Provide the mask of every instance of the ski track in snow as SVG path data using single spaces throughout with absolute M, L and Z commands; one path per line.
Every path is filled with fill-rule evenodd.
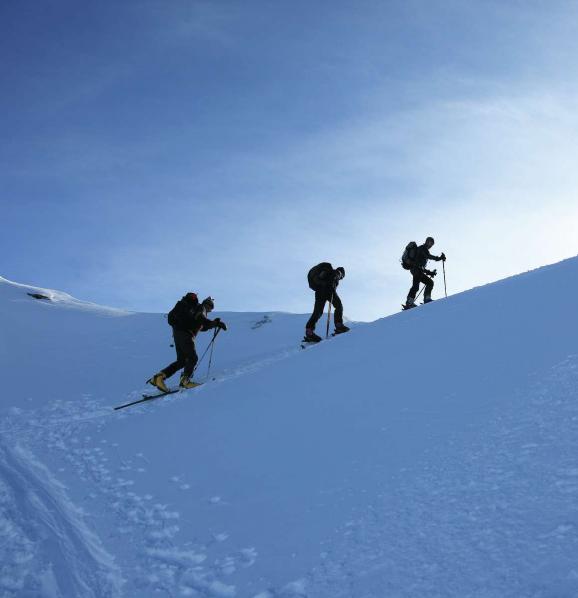
M 491 393 L 481 404 L 491 409 L 476 425 L 460 425 L 408 461 L 408 469 L 393 468 L 376 479 L 372 491 L 339 514 L 339 518 L 316 539 L 311 553 L 289 572 L 275 572 L 279 587 L 272 586 L 262 565 L 270 561 L 278 543 L 258 542 L 258 530 L 248 525 L 241 545 L 235 543 L 234 522 L 229 529 L 222 514 L 236 506 L 225 485 L 216 485 L 201 499 L 206 513 L 216 514 L 209 529 L 200 520 L 184 521 L 193 480 L 179 469 L 163 473 L 164 461 L 156 462 L 144 443 L 142 454 L 106 439 L 109 422 L 139 416 L 184 399 L 178 394 L 116 412 L 111 407 L 141 396 L 140 392 L 94 397 L 75 390 L 49 401 L 40 393 L 29 409 L 17 407 L 3 412 L 0 425 L 0 598 L 137 597 L 169 596 L 275 598 L 577 598 L 578 587 L 578 355 L 572 355 L 557 366 L 526 381 L 520 378 L 517 396 L 509 391 L 502 405 Z M 300 344 L 277 344 L 274 352 L 230 361 L 209 384 L 183 394 L 202 401 L 205 389 L 263 369 L 293 355 L 298 374 Z M 425 312 L 415 312 L 391 321 L 391 335 L 419 319 L 426 323 Z M 571 337 L 562 334 L 556 358 L 539 362 L 551 364 L 574 350 Z M 417 420 L 435 416 L 452 417 L 451 408 L 441 414 L 434 403 L 415 414 Z M 531 340 L 545 356 L 547 327 Z M 368 467 L 382 474 L 379 454 L 370 454 Z M 482 375 L 497 375 L 497 393 L 501 376 L 509 384 L 508 372 L 490 369 Z M 430 329 L 435 333 L 444 320 L 433 312 Z M 120 329 L 133 342 L 140 325 Z M 108 354 L 97 350 L 95 363 L 107 363 Z M 458 313 L 465 296 L 446 307 Z M 46 346 L 53 347 L 50 327 L 45 332 Z M 491 357 L 494 338 L 487 337 L 487 355 Z M 343 499 L 347 488 L 335 492 L 333 500 Z M 310 542 L 310 529 L 297 542 Z M 545 271 L 550 277 L 563 265 Z M 248 511 L 251 526 L 257 510 Z M 312 351 L 323 351 L 326 341 Z M 69 489 L 58 479 L 71 481 Z M 467 394 L 454 400 L 469 401 Z M 366 492 L 361 484 L 355 495 Z
M 64 489 L 36 459 L 33 455 L 18 446 L 12 449 L 0 444 L 0 525 L 2 540 L 0 551 L 0 588 L 3 596 L 33 597 L 42 596 L 55 597 L 59 596 L 114 597 L 120 595 L 121 580 L 112 558 L 103 548 L 97 536 L 84 523 L 82 514 L 66 496 Z M 48 563 L 42 555 L 51 555 Z
M 240 568 L 250 567 L 258 557 L 255 550 L 249 547 L 217 559 L 209 566 L 207 559 L 208 544 L 178 546 L 179 513 L 154 500 L 151 494 L 139 495 L 131 490 L 130 474 L 142 471 L 143 455 L 136 455 L 133 463 L 124 461 L 113 466 L 102 446 L 95 446 L 99 431 L 109 417 L 119 416 L 103 401 L 84 394 L 81 401 L 57 400 L 30 415 L 26 410 L 14 408 L 4 420 L 0 431 L 5 442 L 0 447 L 0 528 L 8 540 L 1 549 L 0 588 L 6 597 L 54 597 L 67 596 L 105 597 L 147 595 L 227 597 L 237 595 L 236 588 L 220 580 Z M 143 547 L 139 554 L 129 556 L 130 564 L 123 564 L 121 574 L 112 557 L 106 553 L 97 535 L 84 524 L 82 512 L 77 509 L 57 480 L 51 477 L 32 451 L 40 454 L 49 451 L 71 467 L 87 486 L 87 499 L 98 503 L 104 500 L 116 518 L 118 535 L 129 535 L 132 546 Z M 257 371 L 302 351 L 298 344 L 256 361 L 249 360 L 233 368 L 222 370 L 210 384 L 219 383 Z M 56 554 L 54 563 L 39 563 L 39 542 L 50 542 L 50 554 Z M 301 582 L 280 589 L 280 593 L 267 592 L 269 596 L 302 596 Z M 229 538 L 225 532 L 214 537 L 214 543 L 222 544 Z M 170 480 L 184 490 L 188 488 L 187 483 L 175 477 Z M 158 406 L 180 398 L 169 396 L 153 403 Z M 141 391 L 133 391 L 127 400 L 140 399 Z M 16 441 L 27 450 L 8 450 Z M 132 413 L 146 407 L 147 403 L 129 408 Z M 221 497 L 212 497 L 211 502 L 221 504 Z M 203 386 L 193 392 L 202 392 Z M 129 416 L 129 410 L 120 416 Z
M 573 598 L 578 596 L 578 362 L 578 356 L 572 356 L 517 397 L 516 404 L 505 409 L 489 428 L 468 436 L 470 446 L 466 449 L 451 442 L 443 453 L 432 453 L 420 471 L 408 472 L 407 482 L 399 485 L 399 493 L 395 496 L 385 494 L 364 512 L 344 525 L 336 537 L 327 542 L 327 551 L 321 554 L 321 564 L 308 576 L 305 595 L 311 598 L 377 598 L 383 596 L 399 598 Z M 515 571 L 507 567 L 513 561 L 519 564 Z
M 135 553 L 121 557 L 115 555 L 122 570 L 123 588 L 117 568 L 101 547 L 96 535 L 82 523 L 82 517 L 55 479 L 41 485 L 31 472 L 36 459 L 30 452 L 16 460 L 14 452 L 0 446 L 0 503 L 3 513 L 0 524 L 12 540 L 0 550 L 4 557 L 0 588 L 9 596 L 84 597 L 147 596 L 151 595 L 229 597 L 237 595 L 235 587 L 221 580 L 241 568 L 252 566 L 257 556 L 253 548 L 238 550 L 209 562 L 207 554 L 213 545 L 221 545 L 229 539 L 226 533 L 216 534 L 211 544 L 179 543 L 180 513 L 157 501 L 152 494 L 138 494 L 132 491 L 133 477 L 143 470 L 147 460 L 141 452 L 132 459 L 110 463 L 111 447 L 98 445 L 99 430 L 107 422 L 103 418 L 88 420 L 82 417 L 82 411 L 102 412 L 102 403 L 85 395 L 82 401 L 55 401 L 28 419 L 20 409 L 13 410 L 13 416 L 4 420 L 2 435 L 9 443 L 17 437 L 32 449 L 55 455 L 82 480 L 86 487 L 87 511 L 91 504 L 106 505 L 115 522 L 116 536 L 103 540 L 114 547 L 116 537 L 129 537 Z M 55 564 L 47 564 L 45 572 L 38 573 L 38 564 L 35 560 L 38 535 L 53 543 L 58 557 Z M 27 520 L 37 521 L 39 511 L 43 522 L 46 518 L 46 531 L 28 530 Z M 32 497 L 25 506 L 26 512 L 15 514 L 16 504 L 21 508 L 23 495 L 30 494 L 30 488 L 34 488 Z M 185 492 L 189 487 L 178 475 L 169 480 Z M 58 514 L 54 521 L 43 515 L 49 512 Z M 14 521 L 22 522 L 21 529 L 14 529 Z M 28 586 L 34 589 L 29 594 L 21 593 Z M 66 515 L 66 511 L 75 512 L 75 519 Z M 93 553 L 102 552 L 98 559 Z
M 578 595 L 578 562 L 571 559 L 578 551 L 578 418 L 578 356 L 572 356 L 531 387 L 488 428 L 468 436 L 470 448 L 452 447 L 460 438 L 452 439 L 444 451 L 431 454 L 421 470 L 408 472 L 407 482 L 399 482 L 397 496 L 386 494 L 344 525 L 335 538 L 327 538 L 327 550 L 320 554 L 320 564 L 307 575 L 283 587 L 262 592 L 256 598 L 310 597 L 361 598 L 395 597 L 462 598 L 569 598 Z M 85 394 L 82 401 L 55 401 L 29 417 L 25 410 L 16 409 L 3 421 L 0 451 L 0 528 L 2 532 L 0 594 L 7 597 L 116 596 L 150 595 L 227 597 L 240 595 L 225 579 L 239 568 L 251 566 L 258 554 L 250 548 L 210 560 L 211 544 L 179 541 L 179 512 L 155 500 L 153 495 L 133 492 L 133 477 L 147 465 L 143 454 L 112 464 L 110 448 L 96 441 L 111 407 Z M 87 486 L 85 510 L 90 511 L 90 503 L 106 504 L 116 523 L 116 534 L 130 537 L 135 554 L 111 557 L 102 544 L 114 545 L 115 538 L 99 539 L 85 522 L 85 516 L 66 495 L 66 491 L 34 456 L 45 451 L 58 456 Z M 512 572 L 501 565 L 512 560 L 503 556 L 512 552 L 525 567 Z M 189 484 L 179 475 L 168 480 L 185 492 Z M 541 512 L 540 504 L 559 504 L 558 512 Z M 214 545 L 228 542 L 225 531 L 214 538 Z M 462 586 L 465 570 L 473 572 L 467 588 Z M 236 375 L 259 368 L 252 366 L 235 369 Z M 54 555 L 51 562 L 42 562 L 41 553 Z M 568 497 L 575 496 L 575 509 L 568 509 Z M 222 497 L 212 497 L 211 503 L 222 504 Z
M 578 562 L 571 556 L 578 554 L 578 460 L 578 356 L 571 356 L 523 393 L 489 427 L 467 436 L 470 445 L 467 450 L 459 446 L 460 438 L 450 439 L 446 448 L 430 455 L 419 471 L 408 472 L 407 481 L 400 481 L 395 497 L 387 493 L 347 523 L 334 538 L 327 538 L 327 550 L 320 554 L 320 564 L 307 575 L 283 587 L 259 593 L 255 598 L 363 598 L 423 596 L 429 598 L 570 598 L 578 595 Z M 86 394 L 81 401 L 55 401 L 29 417 L 25 410 L 16 409 L 3 421 L 0 451 L 0 528 L 3 540 L 0 550 L 0 595 L 8 597 L 115 596 L 238 596 L 239 591 L 225 579 L 239 568 L 251 566 L 258 554 L 251 548 L 210 559 L 212 544 L 179 541 L 179 513 L 150 495 L 133 492 L 133 477 L 147 465 L 143 454 L 112 464 L 110 448 L 96 440 L 111 408 Z M 86 516 L 66 495 L 66 491 L 34 456 L 45 451 L 57 456 L 86 483 L 86 512 L 92 503 L 105 504 L 115 520 L 117 536 L 129 536 L 135 554 L 110 556 L 102 545 L 115 543 L 115 537 L 99 539 L 85 522 Z M 512 552 L 523 566 L 512 572 L 505 566 Z M 236 368 L 228 377 L 257 370 L 262 364 Z M 189 487 L 185 479 L 175 475 L 168 480 L 184 491 Z M 560 505 L 556 512 L 541 512 L 540 504 Z M 214 545 L 228 542 L 225 531 L 214 538 Z M 471 573 L 467 587 L 462 586 L 466 569 Z M 212 504 L 222 504 L 222 497 L 211 497 Z M 568 497 L 575 497 L 573 510 L 568 508 Z M 52 554 L 51 562 L 43 561 L 41 555 Z
M 137 412 L 143 408 L 167 404 L 174 400 L 181 400 L 183 395 L 202 393 L 209 386 L 222 383 L 241 376 L 255 373 L 277 362 L 302 352 L 302 348 L 298 344 L 297 348 L 288 348 L 263 358 L 257 361 L 248 360 L 233 368 L 226 368 L 216 374 L 214 378 L 189 391 L 184 391 L 166 396 L 162 395 L 154 399 L 128 407 L 126 412 L 121 410 L 118 414 L 124 415 L 130 412 Z M 49 425 L 43 420 L 36 420 L 33 424 L 39 427 L 53 426 L 60 424 L 87 422 L 97 419 L 116 416 L 112 409 L 118 405 L 111 406 L 103 401 L 87 401 L 91 395 L 84 395 L 82 411 L 75 410 L 75 402 L 70 402 L 71 410 L 64 410 L 60 418 L 52 417 Z M 144 395 L 155 391 L 154 387 L 148 386 L 140 390 L 132 392 L 118 400 L 119 405 L 140 399 Z
M 432 453 L 419 471 L 408 472 L 407 481 L 400 480 L 396 496 L 385 493 L 362 513 L 345 523 L 336 537 L 327 539 L 327 550 L 320 554 L 320 564 L 307 575 L 283 587 L 259 593 L 255 598 L 349 598 L 408 597 L 447 598 L 570 598 L 578 595 L 578 544 L 578 356 L 571 356 L 523 393 L 488 427 L 468 436 L 469 449 L 459 447 L 460 438 L 450 439 L 444 450 Z M 132 490 L 133 477 L 147 465 L 143 454 L 136 454 L 133 459 L 110 463 L 111 451 L 96 440 L 107 418 L 83 419 L 82 411 L 104 414 L 102 402 L 85 395 L 82 401 L 55 401 L 29 418 L 18 408 L 3 424 L 0 452 L 0 523 L 2 534 L 0 588 L 3 596 L 205 596 L 224 597 L 240 595 L 237 589 L 224 580 L 238 568 L 250 566 L 258 556 L 252 548 L 210 560 L 211 544 L 179 542 L 179 513 L 148 494 L 139 495 Z M 48 451 L 56 455 L 86 483 L 87 503 L 106 504 L 116 522 L 116 534 L 130 537 L 136 553 L 113 560 L 60 485 L 29 451 Z M 38 562 L 41 542 L 49 542 L 53 563 Z M 513 552 L 523 566 L 512 572 L 505 565 Z M 185 478 L 175 475 L 168 480 L 184 491 L 189 487 Z M 556 512 L 542 512 L 540 504 L 560 505 Z M 225 531 L 214 538 L 214 545 L 228 542 Z M 467 588 L 463 586 L 464 570 L 472 572 Z M 222 504 L 222 497 L 211 497 L 212 504 Z M 569 509 L 568 497 L 574 497 L 575 508 Z

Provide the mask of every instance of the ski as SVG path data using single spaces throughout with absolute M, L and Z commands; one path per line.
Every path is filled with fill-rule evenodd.
M 173 394 L 178 392 L 183 389 L 174 389 L 167 392 L 162 392 L 152 395 L 143 394 L 141 399 L 136 400 L 113 408 L 114 410 L 118 410 L 137 404 L 141 403 L 161 397 L 167 395 Z
M 410 306 L 405 305 L 407 304 L 402 304 L 401 307 L 402 307 L 402 311 L 406 311 L 411 309 L 414 308 L 432 303 L 435 301 L 433 300 L 427 302 L 423 302 L 419 304 L 414 304 Z
M 171 389 L 167 392 L 161 392 L 151 395 L 147 394 L 143 394 L 141 399 L 136 400 L 113 408 L 117 410 L 141 403 L 168 395 L 177 393 L 182 391 L 191 390 L 200 386 L 205 383 L 195 383 L 194 382 L 195 386 L 189 389 L 180 387 L 175 389 Z M 216 378 L 212 378 L 213 382 Z
M 161 392 L 153 395 L 143 394 L 142 397 L 144 399 L 152 399 L 157 398 L 163 396 L 167 394 L 173 394 L 182 390 L 184 390 L 180 388 L 176 389 L 172 389 L 167 392 Z
M 328 340 L 333 337 L 340 336 L 338 335 L 344 334 L 349 331 L 345 331 L 343 332 L 334 332 L 329 335 L 330 336 L 325 339 L 322 338 L 318 341 L 312 341 L 308 340 L 305 338 L 302 339 L 301 344 L 301 349 L 305 349 L 311 346 L 316 345 L 320 343 L 324 340 Z
M 308 341 L 302 340 L 301 343 L 301 348 L 304 349 L 305 349 L 311 346 L 319 344 L 319 343 L 323 341 Z
M 345 334 L 350 331 L 350 329 L 346 329 L 348 330 L 338 331 L 337 330 L 332 333 L 331 336 L 337 336 L 343 334 Z

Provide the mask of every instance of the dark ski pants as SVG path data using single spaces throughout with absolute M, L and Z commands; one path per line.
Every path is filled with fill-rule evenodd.
M 342 303 L 336 291 L 328 290 L 321 290 L 315 291 L 315 300 L 314 309 L 312 314 L 306 325 L 306 329 L 315 329 L 316 324 L 324 312 L 326 302 L 331 301 L 335 309 L 334 314 L 334 323 L 337 325 L 343 323 L 343 308 Z
M 418 269 L 412 269 L 411 271 L 413 278 L 413 283 L 411 288 L 408 294 L 408 299 L 414 300 L 418 292 L 420 283 L 425 284 L 424 299 L 430 297 L 433 289 L 434 283 L 433 279 L 427 276 L 422 270 Z
M 184 367 L 183 375 L 189 377 L 192 375 L 198 359 L 195 347 L 194 338 L 190 332 L 185 331 L 173 328 L 173 332 L 174 344 L 177 356 L 177 360 L 162 370 L 167 378 L 168 378 Z

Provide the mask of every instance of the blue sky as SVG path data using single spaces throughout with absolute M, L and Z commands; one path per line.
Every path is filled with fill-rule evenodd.
M 450 294 L 576 254 L 578 211 L 578 143 L 577 2 L 408 1 L 310 2 L 156 0 L 112 2 L 6 0 L 0 4 L 0 204 L 3 224 L 0 239 L 0 274 L 8 279 L 67 291 L 80 299 L 145 311 L 165 311 L 188 289 L 215 296 L 218 309 L 310 311 L 313 299 L 304 278 L 309 267 L 322 260 L 345 266 L 347 274 L 340 288 L 348 317 L 370 320 L 398 310 L 411 282 L 398 260 L 407 241 L 436 237 L 434 252 L 446 251 Z M 441 294 L 439 278 L 434 297 Z

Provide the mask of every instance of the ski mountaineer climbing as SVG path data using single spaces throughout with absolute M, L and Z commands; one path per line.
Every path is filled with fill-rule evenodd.
M 336 289 L 339 283 L 345 276 L 345 271 L 343 267 L 333 268 L 331 264 L 325 262 L 312 267 L 308 274 L 308 280 L 309 286 L 315 293 L 315 302 L 313 312 L 306 325 L 304 342 L 318 342 L 322 340 L 315 332 L 315 327 L 324 310 L 326 302 L 329 301 L 335 308 L 334 316 L 335 330 L 335 334 L 345 333 L 351 329 L 343 324 L 343 308 L 342 303 Z
M 195 348 L 195 337 L 201 331 L 205 331 L 215 328 L 227 330 L 226 324 L 219 319 L 209 320 L 206 315 L 214 309 L 214 300 L 209 296 L 200 304 L 196 293 L 189 292 L 180 300 L 168 314 L 168 322 L 173 330 L 174 345 L 178 359 L 146 381 L 164 392 L 169 392 L 169 388 L 165 385 L 165 380 L 184 367 L 179 386 L 186 389 L 193 388 L 199 385 L 190 380 L 198 360 Z
M 408 309 L 415 307 L 415 298 L 421 282 L 425 285 L 424 299 L 424 303 L 428 303 L 432 301 L 431 294 L 434 284 L 433 278 L 437 274 L 437 270 L 430 271 L 426 269 L 427 263 L 429 259 L 436 261 L 445 261 L 447 256 L 443 253 L 439 256 L 431 255 L 430 250 L 434 244 L 434 238 L 428 237 L 423 245 L 419 246 L 413 241 L 408 244 L 402 257 L 402 264 L 403 268 L 410 271 L 413 277 L 413 284 L 408 294 L 406 302 L 403 308 Z

